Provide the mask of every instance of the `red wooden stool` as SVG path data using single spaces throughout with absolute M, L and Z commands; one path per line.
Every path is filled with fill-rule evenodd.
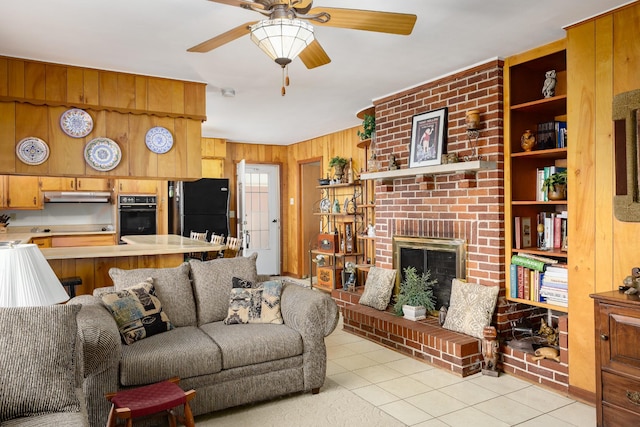
M 156 414 L 163 411 L 167 412 L 171 427 L 176 427 L 176 415 L 172 409 L 184 404 L 184 417 L 178 417 L 186 427 L 195 427 L 193 415 L 189 403 L 195 396 L 195 390 L 183 391 L 177 384 L 180 379 L 176 377 L 165 381 L 133 389 L 107 394 L 106 397 L 112 404 L 107 423 L 107 427 L 115 427 L 118 418 L 126 420 L 126 427 L 133 427 L 133 418 L 136 418 Z

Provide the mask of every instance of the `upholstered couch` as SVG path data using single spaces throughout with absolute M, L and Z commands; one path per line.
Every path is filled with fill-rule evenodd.
M 326 351 L 324 338 L 335 329 L 338 318 L 338 308 L 329 295 L 291 283 L 282 284 L 280 299 L 281 324 L 267 323 L 226 324 L 235 277 L 256 285 L 259 281 L 254 256 L 203 261 L 192 260 L 175 268 L 125 270 L 112 268 L 109 273 L 114 283 L 114 287 L 97 289 L 93 295 L 82 295 L 71 300 L 69 304 L 82 304 L 82 309 L 78 318 L 78 334 L 81 344 L 83 367 L 83 386 L 91 426 L 104 426 L 110 409 L 104 394 L 179 376 L 182 388 L 196 390 L 196 397 L 190 404 L 195 415 L 302 391 L 318 392 L 325 380 L 326 366 Z M 112 293 L 137 284 L 152 277 L 155 295 L 161 303 L 164 314 L 174 328 L 128 344 L 123 342 L 112 313 L 105 304 Z
M 84 402 L 84 395 L 79 385 L 80 367 L 77 362 L 76 341 L 77 324 L 76 319 L 79 314 L 80 306 L 56 305 L 43 307 L 30 307 L 0 308 L 0 347 L 2 351 L 0 358 L 0 425 L 15 427 L 44 427 L 52 426 L 75 427 L 88 426 L 88 418 Z

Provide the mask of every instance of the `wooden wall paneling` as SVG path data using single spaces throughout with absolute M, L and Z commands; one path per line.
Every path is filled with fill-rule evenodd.
M 45 91 L 45 97 L 47 101 L 60 102 L 66 102 L 67 87 L 66 89 L 67 81 L 67 67 L 65 66 L 50 64 L 46 64 L 45 68 L 46 72 Z
M 180 157 L 177 153 L 173 148 L 166 153 L 156 155 L 157 169 L 157 177 L 172 177 L 176 176 L 176 164 Z M 161 126 L 167 129 L 175 137 L 175 125 L 176 119 L 172 118 L 166 118 L 154 117 L 153 126 Z M 146 142 L 144 144 L 146 148 Z
M 15 153 L 16 146 L 15 123 L 15 114 L 16 103 L 12 102 L 0 102 L 0 152 L 5 153 Z M 0 158 L 0 169 L 5 173 L 10 173 L 15 172 L 16 164 L 18 161 L 15 155 L 2 155 Z
M 159 78 L 149 77 L 148 80 L 148 108 L 152 111 L 171 111 L 172 103 L 172 88 L 171 81 Z
M 100 75 L 98 70 L 88 69 L 84 69 L 83 75 L 84 93 L 84 103 L 94 105 L 100 105 Z M 94 126 L 95 124 L 95 118 L 94 120 Z
M 44 63 L 26 61 L 24 69 L 25 75 L 25 98 L 42 100 L 46 99 L 46 67 Z
M 82 68 L 76 67 L 68 67 L 66 77 L 67 78 L 66 85 L 66 99 L 68 103 L 75 104 L 81 104 L 85 103 L 84 96 L 84 72 Z
M 206 93 L 206 85 L 202 83 L 188 82 L 184 82 L 184 110 L 186 114 L 202 115 L 202 116 L 206 115 L 206 103 L 205 99 Z
M 67 135 L 62 129 L 60 125 L 60 116 L 68 109 L 65 107 L 48 107 L 48 128 L 50 155 L 47 161 L 49 168 L 48 172 L 52 175 L 65 176 L 63 175 L 79 176 L 83 175 L 85 171 L 85 164 L 84 160 L 78 162 L 78 159 L 83 159 L 83 152 L 85 144 L 85 138 L 74 138 Z
M 46 106 L 39 106 L 28 104 L 24 104 L 16 103 L 16 130 L 16 143 L 24 138 L 29 137 L 38 137 L 48 143 L 49 139 L 48 130 L 48 110 Z M 20 174 L 43 175 L 48 174 L 48 161 L 38 165 L 28 165 L 19 160 L 16 160 L 15 171 Z
M 9 90 L 8 59 L 4 58 L 0 58 L 0 96 L 8 96 Z
M 99 105 L 104 106 L 116 106 L 118 103 L 118 74 L 114 72 L 106 71 L 99 71 Z
M 121 108 L 136 109 L 136 83 L 135 76 L 130 74 L 118 73 L 117 78 L 117 101 L 116 106 Z
M 110 171 L 104 172 L 100 172 L 94 171 L 94 175 L 123 176 L 127 176 L 130 172 L 131 145 L 132 145 L 130 133 L 130 115 L 112 111 L 104 111 L 102 115 L 105 126 L 103 135 L 115 141 L 120 147 L 122 154 L 121 160 L 117 167 Z M 89 137 L 86 141 L 90 141 Z
M 137 257 L 129 256 L 131 257 L 119 257 L 115 259 L 115 267 L 118 268 L 125 270 L 129 270 L 138 268 L 138 266 Z
M 25 65 L 23 60 L 15 59 L 8 59 L 8 82 L 9 86 L 8 95 L 12 97 L 18 97 L 22 98 L 25 97 L 25 76 L 24 67 Z
M 128 116 L 129 123 L 128 127 L 129 131 L 128 158 L 129 170 L 129 176 L 143 176 L 156 177 L 158 172 L 157 155 L 148 150 L 145 143 L 145 137 L 146 133 L 152 126 L 153 121 L 151 116 L 136 115 L 138 116 Z
M 181 114 L 179 113 L 184 113 L 185 107 L 184 86 L 184 82 L 172 80 L 171 83 L 171 94 L 170 98 L 172 103 L 170 112 Z
M 174 120 L 173 134 L 174 140 L 174 145 L 171 150 L 173 154 L 175 162 L 174 167 L 175 176 L 186 176 L 188 169 L 188 163 L 189 159 L 188 152 L 188 146 L 187 142 L 189 137 L 188 132 L 188 127 L 187 125 L 188 119 L 178 118 Z M 169 175 L 166 175 L 162 178 L 169 178 Z
M 201 124 L 199 121 L 191 119 L 186 119 L 187 142 L 185 145 L 187 149 L 186 170 L 184 176 L 196 178 L 201 178 L 201 150 L 200 146 L 201 132 Z
M 144 76 L 139 76 L 135 75 L 135 86 L 136 90 L 135 103 L 135 108 L 141 110 L 147 110 L 148 104 L 147 94 L 148 92 L 148 78 Z
M 594 140 L 595 118 L 595 27 L 593 22 L 569 29 L 567 36 L 567 67 L 571 77 L 568 83 L 568 127 L 572 123 L 581 123 L 568 132 L 568 169 L 574 172 L 569 179 L 568 198 L 568 208 L 572 215 L 568 225 L 569 244 L 572 254 L 568 260 L 570 289 L 569 296 L 570 319 L 569 326 L 569 365 L 571 369 L 569 385 L 587 390 L 595 390 L 595 366 L 593 334 L 593 305 L 588 295 L 595 291 L 595 198 L 595 151 Z M 585 335 L 584 330 L 590 331 Z

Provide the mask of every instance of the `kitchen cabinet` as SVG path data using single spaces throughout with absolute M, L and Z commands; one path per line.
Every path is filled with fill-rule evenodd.
M 157 194 L 159 181 L 155 180 L 146 180 L 126 179 L 122 179 L 117 181 L 117 189 L 119 194 Z
M 610 291 L 591 295 L 595 302 L 596 380 L 596 406 L 598 426 L 625 426 L 640 425 L 640 300 L 638 295 L 626 295 L 620 291 Z
M 60 247 L 70 247 L 93 246 L 108 246 L 116 244 L 115 238 L 115 234 L 85 234 L 81 235 L 73 235 L 51 236 L 51 247 L 55 248 Z
M 95 178 L 84 178 L 62 177 L 40 177 L 42 191 L 111 191 L 111 182 L 109 179 Z
M 43 203 L 38 176 L 22 176 L 10 175 L 3 177 L 4 185 L 4 207 L 7 209 L 22 209 L 26 210 L 37 209 L 43 209 Z
M 52 244 L 51 237 L 35 237 L 30 240 L 30 243 L 35 244 L 40 248 L 48 248 L 52 247 Z

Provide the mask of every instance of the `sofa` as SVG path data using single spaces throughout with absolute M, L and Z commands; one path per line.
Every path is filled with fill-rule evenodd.
M 336 328 L 339 312 L 337 306 L 328 294 L 292 283 L 270 282 L 260 286 L 261 279 L 256 272 L 256 255 L 249 257 L 224 258 L 207 261 L 191 260 L 173 268 L 109 269 L 114 286 L 96 289 L 92 295 L 81 295 L 70 300 L 69 305 L 82 305 L 78 317 L 78 336 L 82 366 L 82 385 L 91 426 L 105 426 L 110 406 L 104 394 L 152 383 L 177 376 L 183 389 L 196 389 L 196 397 L 190 404 L 195 415 L 268 399 L 296 392 L 318 392 L 325 380 L 326 366 L 326 349 L 324 339 Z M 148 288 L 152 284 L 152 300 L 162 307 L 158 316 L 162 331 L 149 336 L 139 330 L 127 330 L 124 334 L 118 326 L 112 303 L 120 295 L 140 286 Z M 238 321 L 247 310 L 247 293 L 262 304 L 262 317 L 250 318 L 249 322 Z M 279 289 L 275 299 L 254 297 L 268 293 L 266 289 Z M 267 312 L 275 316 L 265 318 Z
M 84 394 L 80 385 L 81 374 L 76 344 L 77 318 L 80 310 L 80 306 L 57 305 L 53 306 L 0 308 L 0 346 L 2 353 L 0 360 L 0 425 L 12 427 L 47 427 L 51 426 L 74 427 L 89 426 L 88 417 L 84 403 Z

